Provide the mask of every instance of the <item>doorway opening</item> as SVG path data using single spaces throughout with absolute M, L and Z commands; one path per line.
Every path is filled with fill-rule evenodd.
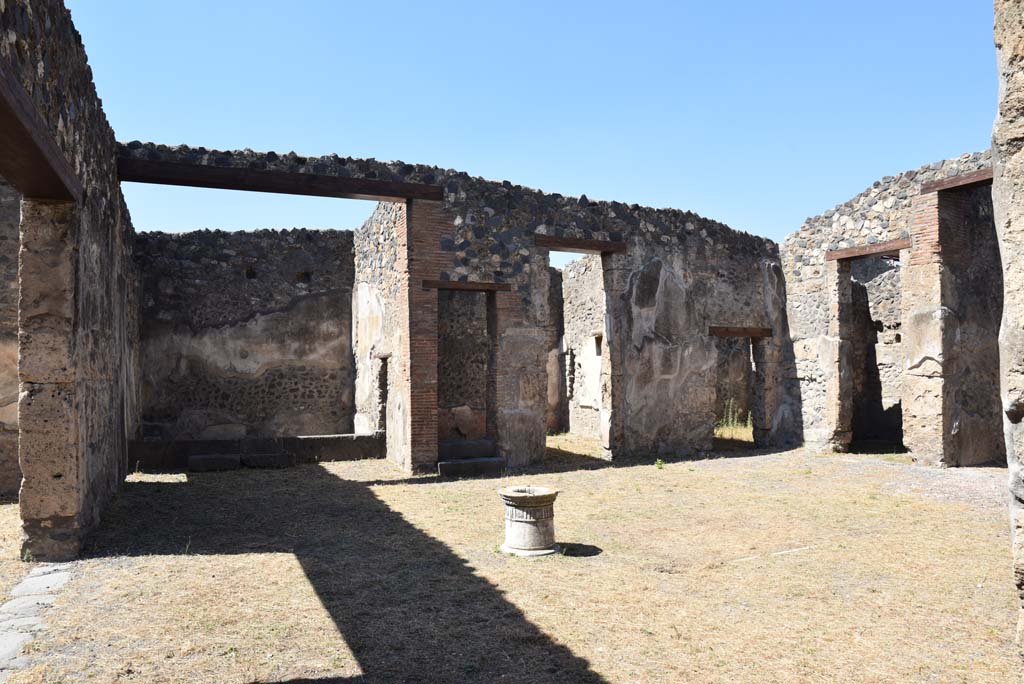
M 755 375 L 751 339 L 746 337 L 722 337 L 714 339 L 717 351 L 715 418 L 715 429 L 714 436 L 716 448 L 754 448 L 753 416 Z
M 600 252 L 570 252 L 551 249 L 548 253 L 549 267 L 548 312 L 550 325 L 548 339 L 548 406 L 547 421 L 549 454 L 571 458 L 582 456 L 607 459 L 605 423 L 610 405 L 609 352 L 605 326 L 607 311 L 604 283 L 604 265 Z
M 849 335 L 852 378 L 852 435 L 851 450 L 858 452 L 904 452 L 901 403 L 903 358 L 901 322 L 901 266 L 899 257 L 891 255 L 871 255 L 850 260 L 851 287 L 850 310 L 847 316 Z
M 438 288 L 437 393 L 438 465 L 441 475 L 473 474 L 476 468 L 501 467 L 496 428 L 496 393 L 497 307 L 496 292 L 492 290 L 454 289 Z

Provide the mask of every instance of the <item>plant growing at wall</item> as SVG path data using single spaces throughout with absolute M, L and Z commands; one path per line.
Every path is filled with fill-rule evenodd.
M 734 399 L 730 398 L 725 403 L 722 417 L 715 426 L 715 438 L 748 441 L 753 441 L 752 420 L 750 411 L 741 411 L 738 404 Z

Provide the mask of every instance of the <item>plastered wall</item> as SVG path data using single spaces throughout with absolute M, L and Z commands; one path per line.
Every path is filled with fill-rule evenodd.
M 354 368 L 351 340 L 353 276 L 352 233 L 347 231 L 293 229 L 244 232 L 202 231 L 181 234 L 139 233 L 135 255 L 142 275 L 142 420 L 146 437 L 168 440 L 227 439 L 349 433 L 353 427 L 354 399 Z

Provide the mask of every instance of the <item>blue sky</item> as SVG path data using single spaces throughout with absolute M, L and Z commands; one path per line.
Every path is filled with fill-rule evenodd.
M 780 240 L 805 219 L 853 196 L 882 176 L 988 146 L 997 92 L 990 0 L 860 0 L 853 2 L 735 0 L 655 2 L 387 2 L 221 0 L 67 0 L 86 46 L 106 113 L 120 139 L 315 154 L 328 153 L 433 164 L 564 194 L 692 210 L 746 231 Z M 136 229 L 356 227 L 373 208 L 365 202 L 125 184 Z

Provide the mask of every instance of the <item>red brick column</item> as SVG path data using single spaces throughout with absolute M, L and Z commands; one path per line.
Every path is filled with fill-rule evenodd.
M 942 193 L 929 193 L 913 198 L 910 228 L 913 244 L 901 275 L 901 330 L 906 364 L 902 384 L 903 443 L 913 454 L 916 461 L 932 464 L 943 463 L 945 450 L 945 423 L 944 414 L 945 392 L 945 311 L 943 307 L 943 242 L 940 238 L 944 212 L 948 214 Z
M 434 469 L 438 459 L 437 373 L 438 357 L 438 304 L 437 289 L 424 289 L 423 280 L 438 279 L 446 261 L 440 247 L 441 238 L 448 230 L 449 222 L 445 221 L 442 203 L 423 200 L 408 200 L 406 207 L 406 232 L 408 243 L 408 325 L 406 339 L 410 381 L 407 412 L 409 423 L 409 460 L 406 467 L 413 472 L 426 472 Z

